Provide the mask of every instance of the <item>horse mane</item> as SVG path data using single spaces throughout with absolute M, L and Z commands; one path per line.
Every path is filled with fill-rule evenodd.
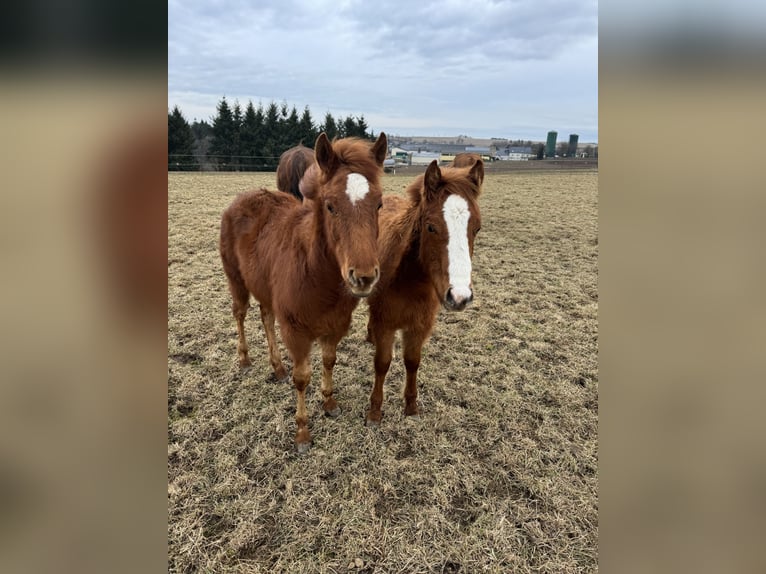
M 420 175 L 410 183 L 406 191 L 408 197 L 392 196 L 384 196 L 383 205 L 379 218 L 380 225 L 379 256 L 381 264 L 381 276 L 379 290 L 396 278 L 396 272 L 405 256 L 418 241 L 420 236 L 422 208 L 421 201 L 424 176 Z
M 351 137 L 338 140 L 337 138 L 333 140 L 332 147 L 341 164 L 349 165 L 353 165 L 355 170 L 369 180 L 373 181 L 378 181 L 380 168 L 371 154 L 370 147 L 370 141 L 354 137 Z

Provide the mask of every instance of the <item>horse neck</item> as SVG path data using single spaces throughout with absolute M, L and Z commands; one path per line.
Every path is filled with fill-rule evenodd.
M 335 256 L 330 247 L 330 240 L 326 235 L 323 219 L 324 215 L 320 200 L 310 200 L 316 202 L 308 211 L 304 221 L 305 228 L 304 237 L 306 244 L 308 271 L 311 275 L 341 273 Z
M 381 273 L 382 278 L 389 277 L 391 281 L 404 274 L 411 274 L 420 275 L 426 273 L 426 268 L 421 264 L 420 257 L 419 240 L 421 231 L 419 226 L 420 210 L 418 206 L 410 201 L 402 211 L 395 215 L 387 226 L 382 253 L 383 264 L 388 272 L 387 274 Z

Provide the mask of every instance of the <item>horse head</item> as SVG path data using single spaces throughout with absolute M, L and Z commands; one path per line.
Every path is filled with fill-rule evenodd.
M 358 297 L 367 297 L 380 277 L 379 263 L 377 254 L 378 214 L 382 200 L 382 188 L 380 182 L 380 175 L 387 150 L 386 134 L 381 133 L 374 144 L 355 138 L 347 138 L 331 142 L 323 132 L 316 140 L 315 149 L 316 163 L 311 166 L 302 179 L 300 189 L 306 199 L 313 203 L 318 223 L 321 227 L 329 249 L 334 254 L 343 278 L 352 294 Z
M 428 272 L 433 288 L 445 308 L 452 311 L 462 311 L 473 299 L 473 293 L 471 276 L 474 241 L 481 225 L 481 218 L 478 201 L 484 177 L 484 167 L 481 158 L 476 158 L 470 166 L 461 168 L 447 167 L 440 169 L 435 159 L 429 166 L 419 184 L 410 187 L 411 200 L 419 204 L 419 255 L 421 263 Z

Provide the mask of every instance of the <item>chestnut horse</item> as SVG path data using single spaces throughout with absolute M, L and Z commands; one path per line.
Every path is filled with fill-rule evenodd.
M 333 396 L 332 372 L 336 359 L 336 346 L 349 329 L 353 311 L 361 298 L 370 295 L 380 275 L 376 246 L 378 231 L 378 213 L 382 197 L 380 177 L 387 148 L 386 136 L 382 132 L 374 144 L 353 138 L 330 142 L 323 132 L 315 142 L 316 163 L 306 175 L 313 181 L 303 192 L 307 200 L 301 203 L 289 194 L 262 189 L 239 195 L 222 215 L 220 251 L 233 302 L 232 307 L 239 334 L 238 353 L 241 367 L 250 364 L 244 326 L 251 293 L 259 304 L 268 344 L 270 363 L 278 380 L 287 377 L 275 337 L 275 317 L 279 322 L 283 341 L 293 361 L 293 380 L 297 393 L 296 442 L 299 452 L 307 452 L 311 442 L 304 394 L 311 377 L 310 354 L 313 341 L 318 339 L 322 349 L 323 367 L 321 389 L 324 399 L 324 412 L 335 417 L 341 413 Z
M 375 379 L 366 420 L 367 427 L 380 425 L 384 380 L 390 365 L 395 332 L 402 329 L 403 355 L 406 372 L 404 395 L 406 416 L 418 415 L 416 379 L 423 345 L 431 334 L 440 305 L 450 311 L 461 311 L 472 301 L 471 262 L 475 237 L 480 228 L 481 222 L 478 200 L 484 177 L 484 167 L 481 159 L 476 157 L 469 167 L 459 168 L 451 167 L 439 168 L 436 159 L 407 189 L 408 199 L 392 196 L 385 196 L 380 216 L 381 231 L 378 242 L 378 253 L 381 265 L 381 280 L 369 300 L 368 340 L 375 345 Z
M 473 165 L 478 161 L 482 161 L 481 158 L 478 154 L 468 152 L 464 152 L 456 155 L 452 163 L 452 167 L 469 167 Z
M 276 175 L 277 181 L 277 188 L 281 191 L 289 193 L 301 200 L 304 199 L 299 187 L 299 183 L 306 170 L 315 162 L 314 151 L 306 147 L 301 144 L 293 147 L 284 152 L 280 157 Z

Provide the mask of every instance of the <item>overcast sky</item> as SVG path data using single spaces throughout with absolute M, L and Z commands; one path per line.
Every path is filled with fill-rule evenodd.
M 543 140 L 549 130 L 559 131 L 559 141 L 576 132 L 582 142 L 598 142 L 598 7 L 596 0 L 422 0 L 414 2 L 343 0 L 168 0 L 168 107 L 178 105 L 188 120 L 211 120 L 222 95 L 242 105 L 285 101 L 302 111 L 307 104 L 316 123 L 321 123 L 328 110 L 334 117 L 363 114 L 372 131 L 403 135 L 494 137 Z

